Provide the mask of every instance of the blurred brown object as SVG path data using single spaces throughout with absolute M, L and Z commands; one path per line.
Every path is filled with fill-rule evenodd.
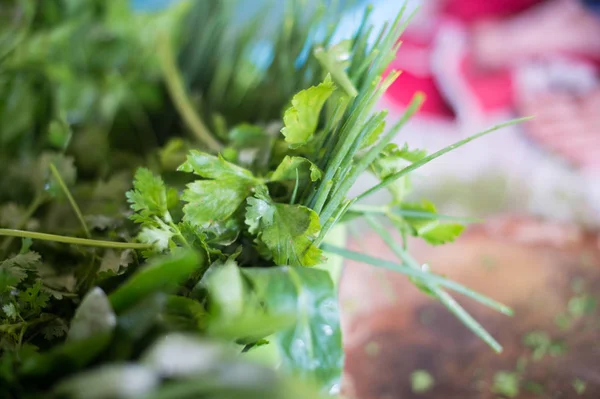
M 510 306 L 516 311 L 512 318 L 497 313 L 461 296 L 454 296 L 504 347 L 504 353 L 497 355 L 440 304 L 418 290 L 402 275 L 355 262 L 347 262 L 341 284 L 341 295 L 346 352 L 346 394 L 348 398 L 371 399 L 442 398 L 446 399 L 547 398 L 600 398 L 600 315 L 597 309 L 591 307 L 592 314 L 574 314 L 582 295 L 592 295 L 595 301 L 600 293 L 600 265 L 599 235 L 573 227 L 516 217 L 504 217 L 470 228 L 456 243 L 434 248 L 418 241 L 410 242 L 411 252 L 419 261 L 430 265 L 433 270 Z M 393 260 L 394 256 L 379 238 L 372 234 L 350 243 L 352 249 L 365 251 L 373 256 Z M 524 337 L 533 332 L 551 338 L 553 343 L 562 343 L 553 354 L 536 352 L 522 342 Z M 416 370 L 426 370 L 434 379 L 432 390 L 419 394 L 412 391 L 410 376 Z M 502 371 L 515 376 L 520 388 L 517 395 L 501 395 L 494 383 Z M 543 393 L 529 392 L 542 389 Z

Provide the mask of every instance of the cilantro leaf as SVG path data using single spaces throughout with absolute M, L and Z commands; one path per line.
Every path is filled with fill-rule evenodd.
M 463 231 L 465 227 L 463 225 L 456 223 L 446 223 L 444 224 L 440 224 L 430 229 L 425 232 L 421 233 L 420 237 L 430 244 L 435 245 L 439 245 L 455 241 L 460 235 Z
M 426 156 L 426 152 L 422 150 L 410 150 L 406 144 L 401 149 L 395 144 L 388 144 L 371 166 L 374 173 L 381 181 L 403 169 L 410 164 L 419 160 Z M 407 195 L 411 187 L 408 176 L 403 176 L 392 183 L 387 187 L 393 198 L 393 202 L 398 203 Z M 376 140 L 376 138 L 370 138 L 367 140 Z
M 20 292 L 18 296 L 21 303 L 25 305 L 35 313 L 40 312 L 43 308 L 47 306 L 47 303 L 50 297 L 46 292 L 42 291 L 42 284 L 41 280 L 37 280 L 35 284 L 26 290 Z
M 142 229 L 138 235 L 138 240 L 143 243 L 154 244 L 154 247 L 159 251 L 163 251 L 167 249 L 171 246 L 172 240 L 176 233 L 174 229 L 161 222 L 159 226 L 147 227 L 142 228 Z
M 313 244 L 319 233 L 321 228 L 318 215 L 312 209 L 299 205 L 291 205 L 275 203 L 264 193 L 258 193 L 255 197 L 247 198 L 248 205 L 246 213 L 246 223 L 249 227 L 249 231 L 253 234 L 257 234 L 258 238 L 262 241 L 273 254 L 275 262 L 279 265 L 304 266 L 313 266 L 322 262 L 322 251 Z
M 409 225 L 412 236 L 417 236 L 422 238 L 427 242 L 433 245 L 438 245 L 454 241 L 464 230 L 464 226 L 457 223 L 442 223 L 437 219 L 427 219 L 415 217 L 405 216 L 404 221 Z M 404 210 L 426 212 L 436 214 L 436 209 L 435 205 L 428 201 L 423 201 L 420 203 L 402 203 L 400 207 Z
M 13 320 L 13 321 L 17 319 L 19 313 L 14 304 L 13 303 L 9 303 L 2 306 L 3 311 L 6 315 L 8 319 Z
M 1 262 L 0 263 L 0 276 L 5 276 L 0 278 L 0 291 L 3 290 L 2 285 L 15 285 L 27 278 L 27 271 L 33 271 L 39 265 L 41 258 L 39 254 L 32 251 L 30 251 L 25 253 L 16 255 Z
M 167 223 L 172 220 L 168 210 L 167 201 L 167 190 L 163 181 L 159 176 L 155 176 L 151 171 L 145 168 L 139 168 L 136 172 L 134 180 L 134 189 L 127 192 L 126 196 L 132 208 L 136 213 L 130 218 L 137 223 L 147 223 L 154 224 L 153 219 L 155 217 L 163 218 Z
M 284 126 L 281 131 L 290 148 L 296 148 L 308 143 L 313 136 L 317 127 L 321 110 L 325 102 L 335 89 L 333 82 L 328 75 L 325 80 L 320 84 L 301 91 L 295 95 L 292 100 L 292 105 L 285 112 L 283 118 L 284 122 Z
M 223 221 L 232 215 L 252 192 L 255 186 L 262 184 L 260 180 L 254 177 L 250 171 L 228 162 L 221 157 L 214 156 L 198 151 L 191 151 L 186 162 L 177 169 L 186 172 L 192 172 L 208 180 L 198 180 L 189 184 L 181 197 L 187 203 L 184 207 L 184 215 L 183 220 L 197 226 L 205 227 L 216 221 Z
M 286 156 L 285 157 L 270 177 L 270 181 L 277 181 L 294 180 L 297 176 L 301 179 L 306 179 L 309 177 L 312 182 L 319 180 L 322 176 L 322 172 L 316 165 L 306 158 L 295 156 Z
M 53 320 L 46 325 L 41 331 L 45 339 L 49 341 L 65 336 L 68 330 L 68 326 L 63 319 L 58 318 Z

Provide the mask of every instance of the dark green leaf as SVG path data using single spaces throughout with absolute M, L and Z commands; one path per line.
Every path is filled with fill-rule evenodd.
M 196 270 L 199 269 L 204 261 L 198 253 L 188 250 L 174 251 L 172 255 L 153 259 L 151 263 L 145 266 L 133 275 L 115 291 L 108 296 L 115 312 L 119 313 L 129 307 L 151 294 L 157 292 L 168 292 L 176 289 L 179 284 L 188 277 Z
M 256 197 L 248 198 L 248 205 L 246 213 L 246 222 L 251 233 L 257 234 L 259 239 L 266 245 L 273 254 L 275 262 L 280 265 L 305 266 L 314 266 L 322 261 L 322 251 L 313 244 L 320 231 L 320 224 L 318 215 L 312 210 L 306 207 L 298 205 L 291 205 L 275 203 L 264 193 L 258 193 Z
M 282 161 L 270 177 L 270 181 L 277 181 L 294 180 L 297 178 L 307 180 L 309 179 L 314 182 L 320 179 L 322 175 L 321 170 L 313 163 L 306 158 L 295 156 L 286 156 Z

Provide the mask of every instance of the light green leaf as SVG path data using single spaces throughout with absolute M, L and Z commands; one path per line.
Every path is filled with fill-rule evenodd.
M 464 225 L 456 223 L 441 223 L 439 219 L 427 219 L 420 217 L 404 216 L 404 219 L 409 226 L 413 235 L 421 237 L 430 244 L 434 245 L 438 245 L 454 241 L 464 230 Z M 400 208 L 404 211 L 419 212 L 423 212 L 431 214 L 436 214 L 436 209 L 435 205 L 425 200 L 420 203 L 402 203 Z
M 186 162 L 177 169 L 186 172 L 192 172 L 208 180 L 198 180 L 189 184 L 183 194 L 182 199 L 188 203 L 184 207 L 184 221 L 196 226 L 205 227 L 216 221 L 221 221 L 231 216 L 251 193 L 255 186 L 262 183 L 254 177 L 250 171 L 228 162 L 224 160 L 221 156 L 217 157 L 198 151 L 191 151 Z
M 413 162 L 418 160 L 426 155 L 425 151 L 419 150 L 409 150 L 407 146 L 400 148 L 395 144 L 388 144 L 373 163 L 371 167 L 374 173 L 380 180 L 384 180 L 388 177 L 402 170 Z M 407 195 L 411 188 L 410 180 L 405 176 L 391 183 L 388 188 L 392 195 L 395 203 L 400 202 Z
M 274 268 L 245 268 L 240 271 L 250 281 L 255 296 L 266 308 L 269 314 L 297 314 L 296 324 L 275 333 L 275 340 L 282 356 L 283 367 L 293 374 L 307 381 L 317 383 L 323 392 L 332 393 L 339 389 L 340 379 L 343 366 L 343 354 L 336 291 L 330 277 L 326 271 L 314 269 L 287 267 L 278 267 Z
M 295 180 L 297 176 L 301 179 L 307 179 L 310 177 L 310 181 L 318 181 L 322 176 L 322 172 L 316 165 L 306 158 L 295 156 L 290 156 L 286 155 L 285 157 L 270 177 L 270 181 L 276 181 Z
M 440 245 L 446 243 L 455 241 L 460 235 L 463 231 L 465 227 L 463 225 L 454 223 L 449 223 L 445 224 L 440 224 L 431 229 L 428 230 L 420 235 L 424 240 L 430 244 L 435 245 Z
M 322 251 L 313 244 L 314 240 L 318 237 L 321 228 L 318 215 L 312 209 L 299 205 L 291 205 L 275 203 L 266 195 L 259 193 L 254 197 L 248 198 L 248 205 L 246 213 L 246 222 L 252 234 L 257 234 L 259 238 L 273 254 L 275 262 L 279 265 L 304 266 L 313 266 L 319 264 L 322 260 Z
M 301 91 L 293 97 L 291 107 L 286 110 L 283 118 L 284 122 L 284 126 L 281 131 L 290 148 L 296 148 L 308 143 L 313 136 L 317 127 L 321 110 L 325 102 L 335 89 L 333 82 L 329 76 L 323 82 L 318 85 Z
M 126 196 L 132 208 L 136 213 L 130 218 L 137 223 L 143 223 L 154 224 L 154 217 L 158 217 L 163 219 L 167 222 L 171 222 L 171 217 L 168 211 L 167 200 L 167 192 L 166 187 L 163 181 L 159 176 L 155 176 L 151 171 L 145 168 L 139 168 L 136 172 L 134 182 L 134 189 L 127 192 Z
M 171 246 L 172 241 L 171 241 L 175 233 L 169 226 L 163 224 L 159 227 L 144 227 L 140 232 L 137 237 L 140 242 L 144 243 L 153 244 L 155 248 L 159 251 L 163 251 L 167 249 Z

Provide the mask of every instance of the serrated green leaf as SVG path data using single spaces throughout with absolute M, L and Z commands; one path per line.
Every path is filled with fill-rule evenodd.
M 60 318 L 50 321 L 41 331 L 45 339 L 49 341 L 64 337 L 68 331 L 68 327 L 64 320 Z
M 50 297 L 46 292 L 42 291 L 42 284 L 41 280 L 37 280 L 35 284 L 24 291 L 20 291 L 18 297 L 20 302 L 24 305 L 34 313 L 40 312 L 44 308 L 45 308 Z
M 305 266 L 313 266 L 319 264 L 322 260 L 322 251 L 314 245 L 314 241 L 318 236 L 321 228 L 318 215 L 312 209 L 299 205 L 291 205 L 275 203 L 263 193 L 248 199 L 248 206 L 246 212 L 246 222 L 251 233 L 257 234 L 259 238 L 273 254 L 273 258 L 278 265 Z
M 388 144 L 371 166 L 374 173 L 380 180 L 384 180 L 388 177 L 400 171 L 412 163 L 417 161 L 426 156 L 426 152 L 422 150 L 409 150 L 407 145 L 400 149 L 396 144 Z M 388 190 L 392 193 L 394 203 L 398 203 L 402 201 L 405 196 L 409 193 L 411 186 L 408 175 L 398 179 L 389 185 Z
M 275 340 L 282 356 L 283 367 L 289 372 L 307 381 L 318 384 L 322 392 L 329 393 L 339 386 L 343 363 L 343 354 L 336 291 L 329 275 L 326 271 L 314 269 L 287 267 L 275 268 L 245 268 L 240 271 L 250 281 L 255 297 L 266 307 L 268 314 L 296 314 L 296 323 L 275 334 Z
M 420 237 L 432 245 L 438 245 L 454 241 L 464 231 L 464 226 L 457 223 L 441 223 L 439 219 L 425 219 L 420 217 L 404 216 L 404 219 L 409 226 L 413 235 Z M 407 211 L 425 212 L 432 214 L 436 214 L 436 208 L 434 204 L 425 200 L 420 203 L 402 203 L 400 206 L 402 210 Z
M 173 236 L 175 235 L 175 231 L 169 226 L 163 224 L 158 227 L 144 227 L 140 232 L 137 237 L 140 242 L 144 243 L 153 244 L 155 248 L 159 251 L 163 251 L 171 247 L 172 241 Z
M 19 312 L 18 311 L 13 303 L 9 303 L 2 306 L 2 309 L 8 319 L 12 320 L 16 320 L 18 316 Z
M 285 140 L 291 148 L 296 148 L 308 143 L 313 136 L 317 127 L 321 110 L 325 102 L 336 88 L 329 76 L 323 82 L 318 85 L 301 91 L 294 96 L 292 100 L 292 105 L 285 112 L 283 117 L 284 125 L 281 131 L 285 138 Z
M 171 222 L 171 217 L 168 211 L 167 200 L 167 189 L 161 177 L 155 175 L 149 170 L 145 168 L 139 168 L 136 172 L 133 185 L 134 189 L 127 192 L 126 195 L 128 201 L 131 205 L 131 207 L 136 213 L 130 218 L 138 223 L 145 223 L 154 224 L 153 218 L 158 217 L 165 220 L 167 222 Z
M 269 181 L 278 181 L 295 180 L 297 176 L 300 179 L 309 179 L 313 182 L 319 180 L 322 176 L 322 172 L 316 165 L 306 158 L 295 156 L 289 156 L 287 154 L 270 177 Z
M 0 273 L 5 275 L 6 282 L 11 281 L 11 285 L 17 284 L 26 278 L 28 272 L 36 269 L 40 264 L 41 258 L 39 254 L 30 250 L 29 252 L 21 253 L 16 255 L 1 262 L 0 263 Z M 3 288 L 0 282 L 0 292 Z
M 215 222 L 222 221 L 231 216 L 251 193 L 254 187 L 262 183 L 254 177 L 250 171 L 228 162 L 224 160 L 221 156 L 217 157 L 198 151 L 191 151 L 186 162 L 177 169 L 186 172 L 192 172 L 208 180 L 198 180 L 189 184 L 183 194 L 182 199 L 187 203 L 184 207 L 184 221 L 196 226 L 205 227 Z

